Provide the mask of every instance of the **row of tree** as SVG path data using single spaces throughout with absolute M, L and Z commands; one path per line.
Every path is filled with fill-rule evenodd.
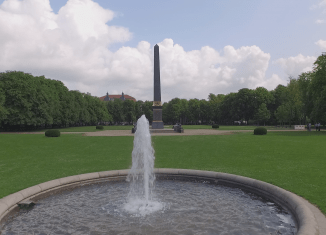
M 60 81 L 48 79 L 43 76 L 35 77 L 30 74 L 19 71 L 7 71 L 4 73 L 0 73 L 0 129 L 5 130 L 31 130 L 39 128 L 43 128 L 91 125 L 103 124 L 110 124 L 133 123 L 144 113 L 151 122 L 152 118 L 152 102 L 148 101 L 143 102 L 139 101 L 135 102 L 130 100 L 123 101 L 119 99 L 107 102 L 95 97 L 72 90 L 69 91 L 67 87 Z
M 48 126 L 62 127 L 72 125 L 89 125 L 94 124 L 100 121 L 112 121 L 112 117 L 107 111 L 105 103 L 95 97 L 89 95 L 85 95 L 77 91 L 69 91 L 67 87 L 60 81 L 47 79 L 43 76 L 35 77 L 30 74 L 16 71 L 7 71 L 4 73 L 0 73 L 0 117 L 1 129 L 9 130 L 22 129 L 33 129 L 41 127 L 50 127 Z
M 316 60 L 312 71 L 302 73 L 296 78 L 290 77 L 288 86 L 278 85 L 274 90 L 270 91 L 262 87 L 251 89 L 244 88 L 235 93 L 223 94 L 209 94 L 208 100 L 189 99 L 191 100 L 175 98 L 163 104 L 163 122 L 167 124 L 174 124 L 178 122 L 182 124 L 207 124 L 211 123 L 226 124 L 232 124 L 236 121 L 254 122 L 258 124 L 305 124 L 309 122 L 317 122 L 326 123 L 326 55 L 321 55 Z M 69 91 L 61 81 L 47 79 L 43 76 L 36 77 L 24 72 L 14 71 L 7 71 L 0 74 L 0 128 L 5 130 L 24 129 L 32 129 L 48 127 L 59 127 L 89 125 L 95 125 L 99 123 L 114 124 L 119 124 L 124 122 L 132 124 L 144 113 L 150 122 L 153 120 L 152 101 L 135 101 L 117 99 L 108 102 L 102 101 L 98 98 L 75 91 Z

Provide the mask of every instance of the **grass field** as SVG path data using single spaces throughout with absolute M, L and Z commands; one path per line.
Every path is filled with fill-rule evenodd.
M 264 136 L 255 136 L 251 132 L 220 136 L 153 136 L 152 139 L 156 157 L 155 168 L 174 168 L 195 169 L 225 172 L 249 177 L 268 182 L 293 192 L 307 199 L 312 203 L 317 205 L 326 215 L 326 154 L 324 146 L 326 139 L 326 131 L 320 132 L 270 132 Z M 133 137 L 85 137 L 80 134 L 70 134 L 55 138 L 48 138 L 41 135 L 0 135 L 0 198 L 25 188 L 39 183 L 66 176 L 92 172 L 129 168 L 131 164 L 131 153 L 133 146 Z
M 80 127 L 71 127 L 63 128 L 59 128 L 57 129 L 61 131 L 59 132 L 88 132 L 103 131 L 101 130 L 96 129 L 96 126 L 82 126 Z M 104 130 L 130 130 L 134 127 L 131 125 L 120 125 L 118 126 L 103 126 L 104 128 Z M 40 129 L 42 130 L 30 131 L 31 132 L 44 132 L 49 129 Z

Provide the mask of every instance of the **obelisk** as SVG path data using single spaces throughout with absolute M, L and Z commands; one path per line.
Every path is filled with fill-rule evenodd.
M 159 52 L 159 46 L 156 44 L 154 47 L 154 92 L 153 111 L 153 116 L 152 129 L 164 129 L 164 125 L 162 119 L 162 110 L 161 95 L 160 76 L 160 71 Z

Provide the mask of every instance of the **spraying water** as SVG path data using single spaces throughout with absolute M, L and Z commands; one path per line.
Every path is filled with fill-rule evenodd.
M 158 210 L 162 210 L 163 206 L 160 202 L 153 201 L 153 190 L 155 178 L 154 172 L 154 150 L 151 143 L 151 137 L 149 129 L 149 123 L 144 114 L 137 120 L 137 130 L 134 137 L 134 145 L 132 153 L 132 166 L 126 180 L 130 182 L 130 191 L 128 197 L 128 202 L 124 205 L 124 209 L 129 212 L 135 214 L 142 215 L 140 216 L 146 215 Z

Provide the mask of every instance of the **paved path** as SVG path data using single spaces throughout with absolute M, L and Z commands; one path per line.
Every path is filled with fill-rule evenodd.
M 155 136 L 177 136 L 196 135 L 228 135 L 233 133 L 230 131 L 224 131 L 209 129 L 198 129 L 196 130 L 184 130 L 184 133 L 176 133 L 178 132 L 172 133 L 153 133 L 150 135 Z M 135 136 L 128 130 L 106 130 L 108 131 L 90 132 L 84 133 L 85 136 Z M 248 132 L 246 131 L 240 131 L 243 132 Z

